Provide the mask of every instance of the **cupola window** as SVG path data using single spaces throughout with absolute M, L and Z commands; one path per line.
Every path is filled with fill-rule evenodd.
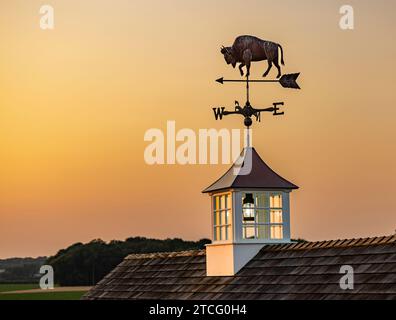
M 254 193 L 244 193 L 242 199 L 242 217 L 243 239 L 247 240 L 252 239 L 258 239 L 262 240 L 264 239 L 279 240 L 283 239 L 283 218 L 282 197 L 282 193 L 278 192 L 258 192 Z
M 232 239 L 232 217 L 231 215 L 232 211 L 232 207 L 231 194 L 225 194 L 221 195 L 217 195 L 213 196 L 213 227 L 214 241 L 226 241 Z

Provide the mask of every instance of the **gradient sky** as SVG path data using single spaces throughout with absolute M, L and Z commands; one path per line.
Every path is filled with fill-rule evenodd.
M 0 257 L 49 255 L 70 244 L 100 238 L 105 240 L 124 239 L 131 236 L 199 238 L 210 236 L 209 198 L 200 192 L 227 169 L 229 165 L 173 166 L 147 166 L 142 155 L 148 143 L 143 141 L 144 132 L 151 128 L 165 129 L 167 120 L 175 120 L 177 128 L 241 128 L 241 121 L 238 117 L 215 122 L 211 107 L 222 105 L 231 107 L 236 99 L 244 101 L 243 86 L 234 85 L 220 86 L 213 81 L 220 76 L 235 77 L 239 73 L 226 65 L 219 51 L 220 45 L 230 45 L 238 34 L 251 34 L 281 43 L 285 52 L 285 73 L 301 71 L 301 91 L 283 90 L 278 85 L 253 85 L 251 101 L 265 107 L 275 101 L 286 101 L 286 114 L 282 119 L 265 115 L 261 124 L 254 125 L 254 145 L 266 162 L 276 171 L 302 188 L 292 194 L 292 235 L 310 240 L 332 239 L 393 234 L 396 228 L 396 105 L 396 85 L 395 1 L 348 0 L 355 10 L 355 31 L 342 31 L 339 27 L 339 9 L 346 1 L 308 0 L 243 0 L 238 1 L 134 0 L 54 0 L 48 1 L 2 0 L 0 7 Z M 55 31 L 44 31 L 39 28 L 39 9 L 42 4 L 52 4 L 55 10 Z M 267 67 L 265 61 L 252 67 L 254 77 L 259 77 Z

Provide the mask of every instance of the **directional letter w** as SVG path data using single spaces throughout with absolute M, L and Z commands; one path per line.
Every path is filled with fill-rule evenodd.
M 225 109 L 224 107 L 220 108 L 213 108 L 213 109 L 215 115 L 215 119 L 218 120 L 218 119 L 222 120 L 223 116 L 223 113 Z

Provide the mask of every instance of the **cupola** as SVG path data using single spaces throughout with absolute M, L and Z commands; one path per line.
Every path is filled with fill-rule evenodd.
M 206 246 L 207 276 L 229 276 L 234 275 L 267 244 L 290 243 L 290 192 L 299 187 L 283 178 L 271 169 L 260 157 L 254 148 L 249 147 L 244 149 L 240 157 L 223 176 L 202 192 L 210 195 L 211 201 L 212 244 Z

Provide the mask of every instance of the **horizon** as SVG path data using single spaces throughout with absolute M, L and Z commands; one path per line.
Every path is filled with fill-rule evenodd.
M 151 238 L 143 236 L 133 236 L 123 239 L 113 239 L 105 241 L 105 240 L 98 238 L 85 242 L 78 242 L 72 243 L 68 245 L 63 248 L 59 248 L 59 250 L 53 254 L 49 255 L 29 256 L 20 256 L 0 257 L 0 261 L 12 259 L 32 259 L 47 258 L 51 257 L 55 255 L 61 250 L 63 250 L 73 246 L 80 243 L 84 245 L 88 244 L 94 241 L 99 241 L 97 240 L 104 241 L 107 245 L 109 244 L 113 241 L 120 241 L 124 242 L 131 238 L 142 238 L 148 240 L 157 240 L 161 241 L 170 240 L 181 240 L 185 242 L 197 242 L 203 240 L 211 240 L 207 238 L 204 238 L 196 240 L 192 240 L 177 238 L 162 238 L 164 239 Z
M 239 71 L 226 64 L 220 52 L 221 45 L 230 46 L 237 35 L 249 34 L 280 43 L 283 47 L 286 65 L 281 67 L 283 74 L 300 72 L 300 91 L 283 89 L 275 85 L 251 85 L 251 99 L 255 105 L 266 106 L 275 101 L 285 101 L 283 117 L 262 116 L 261 123 L 255 123 L 253 145 L 264 161 L 278 174 L 301 187 L 291 195 L 291 234 L 293 239 L 301 238 L 310 241 L 357 238 L 391 235 L 396 231 L 396 175 L 394 146 L 396 142 L 394 80 L 396 44 L 392 37 L 396 26 L 393 16 L 396 4 L 388 1 L 352 0 L 348 2 L 355 8 L 355 30 L 344 31 L 339 28 L 339 9 L 344 1 L 256 1 L 179 1 L 102 1 L 50 1 L 55 10 L 55 30 L 39 29 L 39 9 L 43 2 L 15 0 L 0 3 L 0 33 L 2 40 L 0 55 L 0 106 L 0 140 L 2 155 L 0 191 L 0 258 L 49 256 L 74 243 L 85 243 L 98 238 L 108 241 L 138 235 L 155 239 L 178 238 L 188 241 L 211 238 L 210 198 L 200 192 L 220 177 L 231 165 L 147 165 L 144 160 L 144 152 L 149 143 L 143 140 L 146 131 L 155 128 L 166 131 L 167 121 L 176 121 L 176 129 L 243 129 L 240 117 L 214 120 L 212 108 L 220 106 L 232 107 L 235 100 L 244 101 L 244 86 L 230 84 L 222 86 L 214 81 L 219 78 L 240 78 Z M 266 62 L 252 64 L 252 78 L 260 79 L 267 66 Z M 256 8 L 248 17 L 244 12 L 247 4 Z M 277 68 L 273 68 L 266 80 L 275 78 Z

